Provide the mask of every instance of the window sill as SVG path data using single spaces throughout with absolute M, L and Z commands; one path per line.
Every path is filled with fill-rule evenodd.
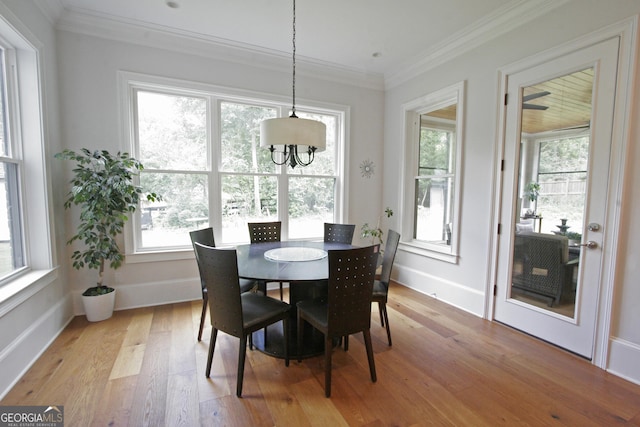
M 399 246 L 400 250 L 418 255 L 435 259 L 453 264 L 458 264 L 459 256 L 450 252 L 449 248 L 439 247 L 436 245 L 427 245 L 414 242 L 401 242 Z
M 195 259 L 193 248 L 188 248 L 188 249 L 155 251 L 131 253 L 126 254 L 126 263 L 131 263 L 131 264 L 152 262 L 177 261 L 191 259 Z
M 2 317 L 11 311 L 58 278 L 57 268 L 44 270 L 31 270 L 17 277 L 1 287 L 0 288 L 0 317 Z

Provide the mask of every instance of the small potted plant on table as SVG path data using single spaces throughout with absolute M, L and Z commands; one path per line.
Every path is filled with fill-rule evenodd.
M 115 156 L 104 150 L 91 151 L 83 147 L 78 153 L 67 149 L 54 156 L 59 159 L 75 161 L 71 182 L 72 187 L 64 204 L 66 210 L 73 205 L 80 205 L 80 222 L 75 234 L 68 240 L 67 245 L 77 241 L 82 242 L 86 248 L 82 250 L 75 250 L 72 255 L 73 267 L 79 270 L 85 267 L 98 270 L 98 279 L 96 285 L 88 288 L 82 295 L 85 312 L 89 321 L 100 321 L 111 317 L 115 303 L 115 289 L 103 284 L 103 275 L 106 261 L 110 261 L 110 267 L 116 269 L 120 267 L 124 258 L 115 238 L 122 233 L 127 214 L 136 211 L 143 189 L 134 183 L 134 177 L 143 169 L 143 165 L 127 153 L 118 152 Z M 161 200 L 157 194 L 151 192 L 145 196 L 148 201 Z

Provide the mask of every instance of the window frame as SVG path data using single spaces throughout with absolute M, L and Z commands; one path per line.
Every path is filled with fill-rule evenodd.
M 462 186 L 464 127 L 464 105 L 466 80 L 452 85 L 418 98 L 403 105 L 404 125 L 404 155 L 401 212 L 400 216 L 402 221 L 402 238 L 400 245 L 405 251 L 451 263 L 457 263 L 459 258 L 460 226 L 460 213 Z M 419 139 L 421 124 L 420 115 L 433 111 L 457 103 L 455 130 L 455 153 L 452 154 L 454 163 L 451 204 L 452 236 L 450 245 L 436 243 L 419 240 L 414 238 L 417 221 L 415 211 L 416 180 L 421 177 L 418 173 L 419 163 Z
M 8 120 L 12 148 L 11 155 L 2 158 L 18 165 L 17 178 L 20 182 L 20 188 L 15 197 L 19 198 L 21 204 L 19 228 L 23 245 L 24 266 L 3 277 L 0 281 L 0 315 L 8 312 L 56 280 L 58 271 L 55 267 L 54 231 L 51 225 L 52 207 L 50 197 L 51 188 L 48 178 L 49 153 L 47 149 L 51 144 L 46 141 L 48 134 L 45 113 L 43 109 L 46 104 L 43 89 L 44 76 L 41 69 L 42 45 L 19 21 L 11 22 L 1 13 L 4 9 L 0 8 L 0 43 L 5 51 L 7 98 Z
M 288 215 L 287 194 L 289 178 L 297 178 L 302 176 L 316 178 L 329 175 L 319 175 L 289 174 L 286 165 L 276 166 L 274 173 L 251 172 L 235 173 L 221 170 L 221 148 L 220 106 L 223 101 L 277 109 L 280 118 L 289 114 L 287 106 L 291 101 L 285 97 L 182 80 L 123 71 L 119 71 L 118 75 L 123 127 L 123 140 L 126 147 L 121 148 L 138 156 L 136 137 L 137 116 L 134 106 L 135 92 L 139 90 L 204 98 L 208 98 L 207 121 L 207 171 L 193 171 L 207 174 L 209 189 L 209 210 L 210 224 L 216 234 L 217 241 L 221 236 L 222 219 L 217 213 L 222 211 L 221 192 L 221 182 L 224 175 L 232 174 L 266 176 L 276 176 L 281 190 L 278 196 L 279 210 L 279 220 L 283 221 L 283 239 L 288 233 Z M 336 181 L 334 215 L 336 221 L 342 221 L 345 217 L 346 178 L 345 173 L 347 137 L 347 125 L 349 117 L 349 107 L 341 105 L 306 101 L 303 105 L 297 106 L 297 110 L 306 113 L 335 115 L 337 120 L 335 159 L 335 174 L 330 176 Z M 126 224 L 124 232 L 126 261 L 132 263 L 184 259 L 193 258 L 191 245 L 162 248 L 140 248 L 140 211 L 136 212 Z

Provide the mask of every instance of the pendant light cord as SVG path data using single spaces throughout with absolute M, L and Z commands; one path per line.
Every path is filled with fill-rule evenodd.
M 295 95 L 296 72 L 296 63 L 295 59 L 296 55 L 296 11 L 295 0 L 293 0 L 293 26 L 292 47 L 293 45 L 292 54 L 293 71 L 292 98 L 292 108 L 291 117 L 296 117 L 295 102 L 296 93 Z

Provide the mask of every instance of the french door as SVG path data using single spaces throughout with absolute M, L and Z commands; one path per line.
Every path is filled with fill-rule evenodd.
M 615 98 L 619 38 L 611 39 L 506 76 L 507 95 L 500 218 L 501 230 L 499 241 L 494 319 L 590 359 L 593 357 L 596 322 L 602 276 L 603 257 L 613 255 L 603 246 L 605 230 L 609 170 Z

